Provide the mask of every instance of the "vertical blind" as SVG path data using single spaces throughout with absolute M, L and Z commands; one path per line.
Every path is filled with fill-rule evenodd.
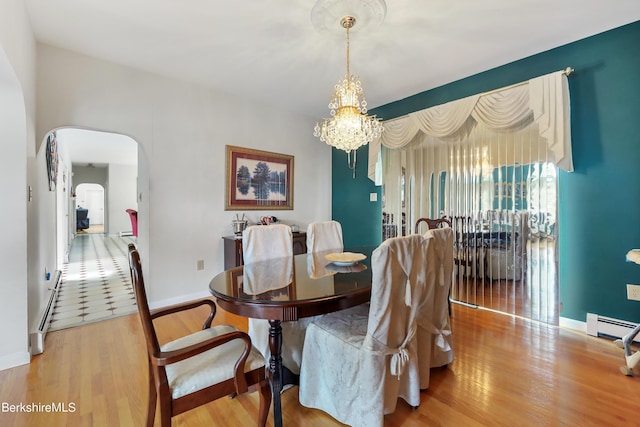
M 384 184 L 383 211 L 385 237 L 413 232 L 413 226 L 419 218 L 449 217 L 456 235 L 454 256 L 456 265 L 452 297 L 461 302 L 482 306 L 550 323 L 558 323 L 556 250 L 557 226 L 557 167 L 572 171 L 567 85 L 565 72 L 558 72 L 503 90 L 479 95 L 418 112 L 386 125 L 377 180 Z M 376 158 L 377 152 L 374 146 L 370 151 Z

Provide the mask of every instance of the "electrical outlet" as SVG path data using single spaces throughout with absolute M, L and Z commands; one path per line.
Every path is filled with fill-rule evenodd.
M 204 260 L 197 260 L 197 270 L 204 270 Z
M 640 285 L 627 284 L 627 296 L 628 300 L 631 300 L 640 301 Z

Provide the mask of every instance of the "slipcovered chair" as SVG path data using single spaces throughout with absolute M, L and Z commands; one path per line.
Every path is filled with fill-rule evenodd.
M 272 397 L 269 383 L 265 375 L 265 360 L 252 345 L 248 335 L 232 326 L 225 325 L 211 326 L 217 308 L 213 301 L 206 299 L 150 312 L 147 299 L 139 254 L 134 245 L 128 245 L 130 271 L 139 313 L 146 341 L 149 376 L 149 390 L 146 426 L 153 427 L 157 402 L 160 407 L 160 426 L 165 427 L 171 426 L 172 417 L 225 396 L 236 396 L 247 392 L 250 386 L 256 385 L 260 395 L 260 405 L 258 417 L 258 426 L 265 426 Z M 203 325 L 202 330 L 161 345 L 158 340 L 153 321 L 158 318 L 185 310 L 193 309 L 208 304 L 210 312 Z
M 336 221 L 322 221 L 310 223 L 307 228 L 307 253 L 310 254 L 307 259 L 308 263 L 308 271 L 311 278 L 318 279 L 327 276 L 335 275 L 336 271 L 329 270 L 326 267 L 329 263 L 325 257 L 328 253 L 343 252 L 343 245 L 342 228 L 340 223 Z
M 325 315 L 308 326 L 306 334 L 301 368 L 299 401 L 302 405 L 323 410 L 339 421 L 352 426 L 378 427 L 383 425 L 384 415 L 395 411 L 398 398 L 402 398 L 411 406 L 418 406 L 420 402 L 420 390 L 416 335 L 420 315 L 433 309 L 433 287 L 429 288 L 427 284 L 433 281 L 434 270 L 430 271 L 427 264 L 427 253 L 432 239 L 425 239 L 421 234 L 387 239 L 372 253 L 372 290 L 370 303 Z
M 292 245 L 293 237 L 290 226 L 283 224 L 274 224 L 270 225 L 261 225 L 249 226 L 243 231 L 242 238 L 243 259 L 245 264 L 265 260 L 293 255 L 293 247 Z
M 342 228 L 340 223 L 336 221 L 323 221 L 321 222 L 314 222 L 308 225 L 307 232 L 307 252 L 310 253 L 332 250 L 335 252 L 343 252 L 343 243 Z
M 454 264 L 453 260 L 454 234 L 451 228 L 429 229 L 424 236 L 432 239 L 427 255 L 429 265 L 435 267 L 435 275 L 429 277 L 434 280 L 434 300 L 433 311 L 429 313 L 431 320 L 430 326 L 420 321 L 418 331 L 419 353 L 421 360 L 430 360 L 430 365 L 421 365 L 421 389 L 428 388 L 429 376 L 429 368 L 445 366 L 454 361 L 453 340 L 450 319 L 449 297 L 453 278 L 453 272 Z M 423 358 L 422 355 L 431 353 L 429 358 Z
M 249 226 L 243 233 L 243 257 L 245 265 L 267 260 L 289 257 L 293 258 L 292 234 L 290 226 L 282 224 L 274 224 L 270 225 Z M 295 374 L 299 373 L 302 354 L 302 346 L 304 338 L 304 329 L 298 328 L 298 322 L 282 322 L 282 345 L 281 354 L 283 365 Z M 254 345 L 258 348 L 267 361 L 270 357 L 269 340 L 269 330 L 270 326 L 268 320 L 248 318 L 249 335 Z

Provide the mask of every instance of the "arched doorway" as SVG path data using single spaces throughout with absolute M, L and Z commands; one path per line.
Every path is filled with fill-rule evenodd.
M 50 329 L 56 330 L 108 319 L 135 311 L 135 301 L 128 276 L 119 273 L 128 269 L 126 254 L 127 243 L 136 243 L 131 231 L 132 227 L 127 209 L 137 209 L 138 177 L 137 155 L 138 145 L 131 137 L 118 134 L 69 128 L 55 130 L 60 152 L 60 161 L 70 170 L 71 196 L 68 200 L 73 221 L 68 234 L 74 238 L 67 248 L 69 256 L 61 267 L 62 275 L 61 285 L 51 319 Z M 77 227 L 78 208 L 87 209 L 88 225 L 87 229 Z M 59 205 L 57 227 L 64 227 L 65 218 L 61 211 L 64 207 Z
M 131 232 L 131 221 L 125 209 L 137 209 L 138 149 L 137 142 L 128 136 L 114 133 L 74 128 L 62 128 L 55 131 L 61 158 L 69 169 L 73 195 L 72 212 L 79 206 L 92 204 L 89 214 L 90 224 L 103 225 L 105 234 L 126 234 Z M 98 185 L 85 187 L 86 190 L 79 191 L 79 187 L 86 184 Z M 59 227 L 65 217 L 59 212 Z
M 93 233 L 105 233 L 104 221 L 105 199 L 105 190 L 102 185 L 94 183 L 83 183 L 75 186 L 75 194 L 76 210 L 83 209 L 87 210 L 87 221 L 88 228 L 76 227 L 76 232 Z

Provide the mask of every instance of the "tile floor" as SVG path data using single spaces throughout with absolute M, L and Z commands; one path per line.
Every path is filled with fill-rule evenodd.
M 49 330 L 63 329 L 132 313 L 137 310 L 129 273 L 127 250 L 127 244 L 134 242 L 136 237 L 100 234 L 78 234 L 74 240 L 70 250 L 69 263 L 63 266 L 60 287 L 51 320 Z

